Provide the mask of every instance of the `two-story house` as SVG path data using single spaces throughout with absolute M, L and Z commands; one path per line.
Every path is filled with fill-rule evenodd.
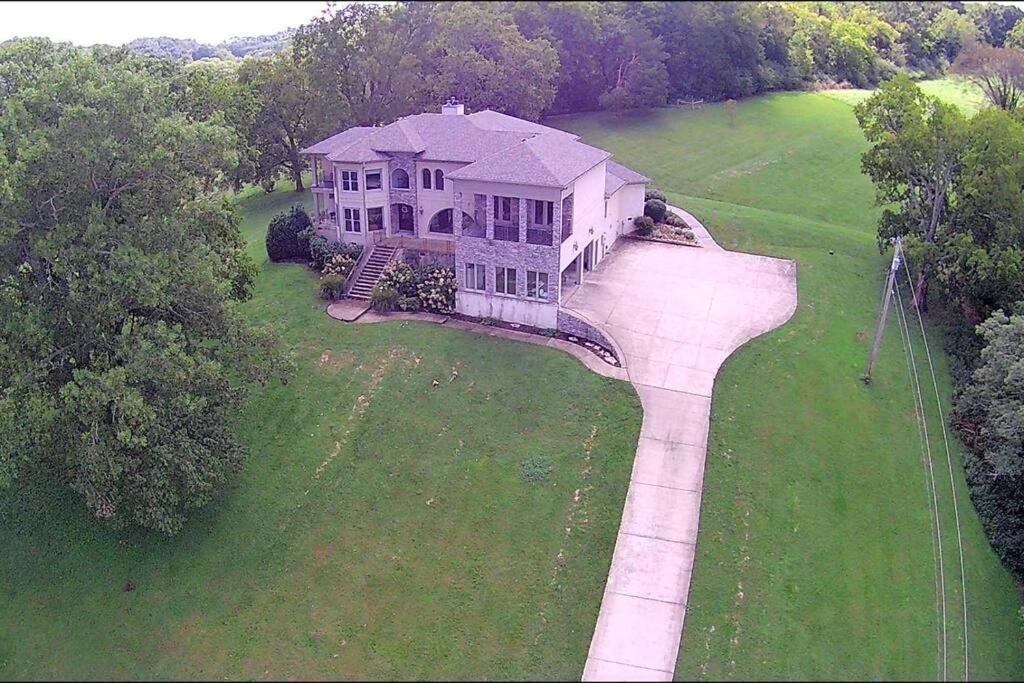
M 619 237 L 632 229 L 633 218 L 643 213 L 645 186 L 649 179 L 612 161 L 609 152 L 584 144 L 572 134 L 489 110 L 466 114 L 461 104 L 447 103 L 440 114 L 427 113 L 405 117 L 383 127 L 353 127 L 304 149 L 311 159 L 316 220 L 321 233 L 340 240 L 365 244 L 364 259 L 375 249 L 437 253 L 453 262 L 458 282 L 455 310 L 468 315 L 494 318 L 545 328 L 558 328 L 560 301 L 598 264 Z M 364 282 L 356 294 L 366 296 L 368 289 Z

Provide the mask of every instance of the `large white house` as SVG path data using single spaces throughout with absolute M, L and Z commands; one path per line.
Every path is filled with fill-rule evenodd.
M 405 117 L 385 126 L 351 128 L 302 150 L 311 158 L 316 219 L 321 233 L 337 239 L 367 245 L 349 295 L 367 298 L 379 272 L 380 262 L 394 257 L 399 250 L 446 259 L 454 266 L 458 281 L 456 310 L 467 315 L 496 318 L 544 328 L 573 329 L 566 315 L 560 315 L 560 301 L 594 268 L 643 211 L 645 186 L 649 179 L 611 160 L 611 153 L 580 142 L 576 135 L 489 110 L 466 114 L 462 104 L 447 103 L 440 114 L 426 113 Z

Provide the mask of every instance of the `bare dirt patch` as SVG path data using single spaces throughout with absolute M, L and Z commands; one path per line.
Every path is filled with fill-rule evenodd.
M 317 366 L 322 369 L 327 370 L 338 370 L 349 367 L 354 363 L 355 359 L 354 355 L 349 352 L 334 352 L 329 349 L 325 349 L 322 353 L 317 361 Z

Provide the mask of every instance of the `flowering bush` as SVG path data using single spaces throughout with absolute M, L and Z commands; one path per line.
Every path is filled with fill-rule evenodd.
M 356 262 L 350 257 L 342 254 L 335 254 L 325 263 L 321 271 L 322 275 L 335 275 L 340 276 L 344 282 L 353 271 Z
M 449 268 L 436 268 L 428 271 L 417 287 L 419 299 L 426 310 L 444 313 L 449 313 L 453 311 L 455 306 L 455 293 L 457 289 L 457 283 L 454 271 Z
M 382 271 L 378 284 L 383 287 L 393 289 L 403 296 L 416 296 L 416 289 L 413 270 L 408 264 L 402 261 L 393 261 L 386 264 Z
M 375 312 L 387 312 L 392 311 L 397 307 L 400 297 L 398 291 L 382 282 L 378 281 L 373 290 L 371 296 L 371 306 Z

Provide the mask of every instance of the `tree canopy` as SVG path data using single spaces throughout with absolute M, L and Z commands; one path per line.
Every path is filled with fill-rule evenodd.
M 193 120 L 175 109 L 170 80 L 157 63 L 112 51 L 67 51 L 41 65 L 32 51 L 3 59 L 7 71 L 22 56 L 31 62 L 31 77 L 7 92 L 0 121 L 0 485 L 18 477 L 39 476 L 71 489 L 95 516 L 120 524 L 132 524 L 174 533 L 191 510 L 208 502 L 219 485 L 240 468 L 245 452 L 228 426 L 252 382 L 266 381 L 279 360 L 270 333 L 250 328 L 240 317 L 234 304 L 250 295 L 255 267 L 244 251 L 234 206 L 208 191 L 229 182 L 238 161 L 235 133 L 215 121 Z

